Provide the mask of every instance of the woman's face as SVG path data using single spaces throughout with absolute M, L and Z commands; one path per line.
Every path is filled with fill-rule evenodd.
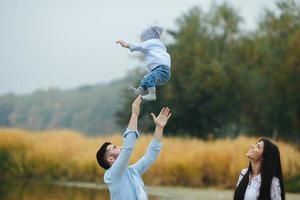
M 264 147 L 264 142 L 262 141 L 259 142 L 250 146 L 250 148 L 246 155 L 249 159 L 257 161 L 261 161 L 262 159 L 262 155 Z

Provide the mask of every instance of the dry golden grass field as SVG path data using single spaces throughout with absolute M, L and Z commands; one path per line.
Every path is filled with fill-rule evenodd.
M 110 136 L 92 137 L 87 137 L 73 131 L 67 130 L 36 132 L 32 132 L 16 129 L 8 129 L 2 128 L 0 131 L 0 164 L 1 169 L 5 169 L 0 176 L 20 178 L 38 178 L 52 180 L 64 180 L 95 181 L 101 183 L 104 172 L 97 164 L 95 154 L 101 144 L 106 141 L 110 141 L 118 145 L 122 145 L 122 140 L 121 133 L 115 133 Z M 219 188 L 234 188 L 239 174 L 240 170 L 248 166 L 248 161 L 245 155 L 248 150 L 250 145 L 257 142 L 259 138 L 241 137 L 234 139 L 218 139 L 210 141 L 204 141 L 199 139 L 172 137 L 167 137 L 163 139 L 163 148 L 156 162 L 144 176 L 144 180 L 147 185 L 171 185 L 195 187 L 204 187 L 211 186 Z M 279 141 L 274 141 L 280 148 L 283 171 L 285 181 L 292 180 L 300 176 L 300 153 L 293 145 Z M 151 134 L 143 135 L 137 142 L 132 156 L 131 163 L 140 158 L 144 153 L 151 139 Z

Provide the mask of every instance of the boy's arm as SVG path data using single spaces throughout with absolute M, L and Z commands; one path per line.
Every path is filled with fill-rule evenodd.
M 135 144 L 137 139 L 139 136 L 139 134 L 137 130 L 137 125 L 138 117 L 140 112 L 141 96 L 138 96 L 135 100 L 132 105 L 132 112 L 128 127 L 125 133 L 124 134 L 124 145 L 118 157 L 111 167 L 110 170 L 110 176 L 111 180 L 115 180 L 119 178 L 125 171 L 128 165 L 128 162 L 132 153 Z
M 149 169 L 149 168 L 154 162 L 157 158 L 162 146 L 162 140 L 163 130 L 168 120 L 171 116 L 171 113 L 169 108 L 162 108 L 162 109 L 158 117 L 156 117 L 152 112 L 151 114 L 156 125 L 156 126 L 153 138 L 149 146 L 148 147 L 147 151 L 143 157 L 133 165 L 131 166 L 134 168 L 138 171 L 141 176 L 145 171 Z
M 132 51 L 139 51 L 141 52 L 146 51 L 147 47 L 147 43 L 143 42 L 139 42 L 141 43 L 130 43 L 129 42 L 128 47 L 130 50 L 130 51 L 134 52 Z
M 143 42 L 137 43 L 128 43 L 122 40 L 118 40 L 116 43 L 120 44 L 122 47 L 130 49 L 130 51 L 138 51 L 142 52 L 146 50 L 147 46 L 147 43 Z

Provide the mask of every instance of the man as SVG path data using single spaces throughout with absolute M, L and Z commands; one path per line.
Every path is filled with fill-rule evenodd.
M 128 126 L 123 136 L 124 138 L 124 143 L 123 147 L 117 146 L 109 142 L 106 142 L 101 146 L 96 155 L 99 165 L 105 169 L 106 171 L 104 175 L 104 181 L 108 186 L 112 200 L 147 200 L 147 193 L 141 176 L 146 172 L 156 159 L 162 146 L 162 140 L 163 130 L 168 120 L 171 116 L 170 109 L 166 107 L 162 108 L 161 113 L 156 117 L 152 112 L 151 115 L 156 126 L 152 141 L 149 145 L 147 151 L 143 157 L 131 166 L 128 166 L 128 162 L 132 153 L 136 141 L 139 137 L 139 133 L 137 129 L 137 125 L 138 117 L 140 113 L 141 95 L 139 95 L 134 101 L 132 105 L 132 112 Z

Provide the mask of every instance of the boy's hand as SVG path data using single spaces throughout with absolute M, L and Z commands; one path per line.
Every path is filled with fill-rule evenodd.
M 126 42 L 122 40 L 119 40 L 115 43 L 119 43 L 122 47 L 129 48 L 129 46 Z
M 151 114 L 152 117 L 155 124 L 158 128 L 164 128 L 167 123 L 168 119 L 171 117 L 171 113 L 169 108 L 167 107 L 163 107 L 160 113 L 157 117 L 152 113 Z

